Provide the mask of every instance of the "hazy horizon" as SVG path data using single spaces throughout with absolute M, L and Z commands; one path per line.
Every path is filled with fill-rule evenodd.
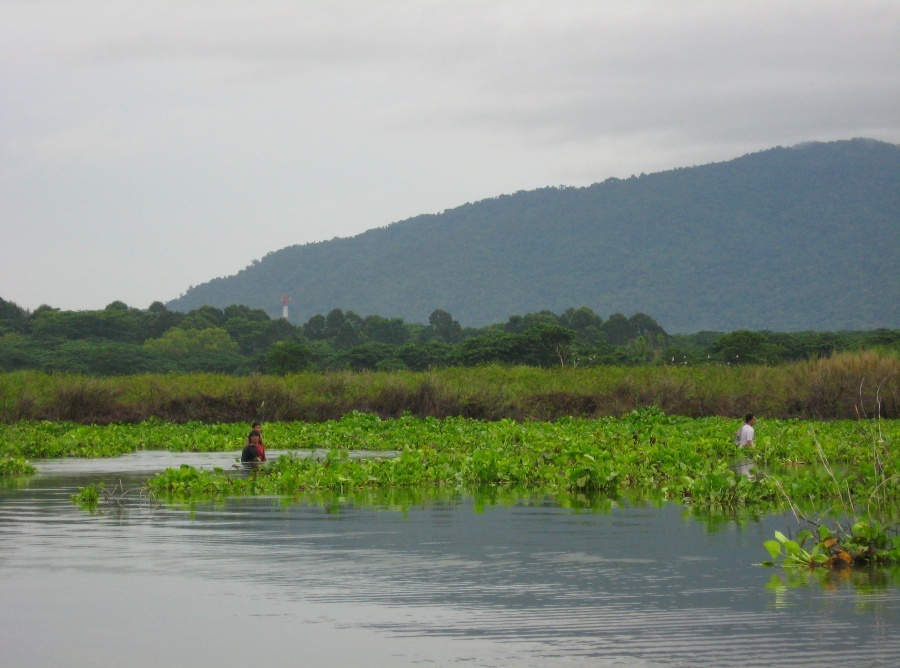
M 176 5 L 100 0 L 0 1 L 2 104 L 1 241 L 11 252 L 0 270 L 0 296 L 32 310 L 42 303 L 66 309 L 98 309 L 117 299 L 139 308 L 176 298 L 192 285 L 235 273 L 255 260 L 287 246 L 350 236 L 398 221 L 498 195 L 554 185 L 583 186 L 607 179 L 727 160 L 780 145 L 864 137 L 900 144 L 900 6 L 892 2 L 740 2 L 588 1 L 374 1 L 222 3 L 187 0 Z

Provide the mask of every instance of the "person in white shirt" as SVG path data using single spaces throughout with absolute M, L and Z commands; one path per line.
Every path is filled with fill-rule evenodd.
M 738 433 L 737 441 L 737 445 L 742 448 L 747 447 L 752 448 L 754 444 L 755 433 L 754 426 L 756 422 L 755 416 L 752 413 L 748 413 L 745 418 L 745 422 L 741 427 Z

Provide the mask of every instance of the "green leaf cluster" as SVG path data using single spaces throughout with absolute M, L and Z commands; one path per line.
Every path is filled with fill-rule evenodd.
M 37 469 L 24 458 L 7 455 L 2 455 L 0 458 L 0 478 L 7 477 L 33 475 Z
M 855 521 L 849 528 L 839 525 L 833 530 L 823 524 L 816 525 L 815 530 L 805 529 L 797 533 L 793 540 L 780 532 L 775 531 L 775 540 L 765 541 L 764 545 L 773 560 L 764 565 L 773 565 L 778 559 L 784 567 L 815 567 L 844 568 L 852 566 L 900 563 L 900 535 L 894 530 L 875 519 Z

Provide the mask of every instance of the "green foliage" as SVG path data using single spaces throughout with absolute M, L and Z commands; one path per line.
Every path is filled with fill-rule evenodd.
M 33 475 L 36 471 L 35 467 L 22 457 L 3 455 L 0 458 L 0 478 L 7 477 L 27 475 Z
M 571 357 L 569 345 L 576 335 L 573 331 L 558 325 L 544 322 L 539 322 L 529 327 L 522 333 L 509 333 L 498 331 L 493 331 L 465 340 L 459 347 L 458 355 L 463 364 L 471 366 L 482 364 L 497 363 L 547 367 L 556 365 L 565 366 Z
M 704 508 L 769 507 L 784 502 L 786 494 L 806 506 L 830 506 L 852 496 L 863 515 L 875 500 L 882 509 L 900 504 L 900 459 L 892 446 L 900 436 L 900 421 L 882 421 L 878 432 L 885 446 L 877 468 L 862 465 L 872 458 L 873 425 L 850 421 L 820 423 L 766 420 L 757 463 L 768 468 L 767 475 L 739 476 L 730 468 L 738 450 L 729 440 L 736 422 L 718 418 L 692 419 L 666 415 L 656 408 L 632 412 L 622 418 L 582 419 L 567 418 L 554 422 L 483 421 L 464 418 L 426 419 L 403 417 L 386 421 L 366 413 L 351 413 L 338 420 L 315 423 L 266 423 L 267 448 L 295 451 L 252 471 L 199 471 L 186 467 L 166 471 L 148 484 L 156 494 L 191 497 L 237 494 L 296 494 L 306 490 L 345 490 L 433 486 L 460 491 L 489 487 L 518 488 L 549 493 L 616 496 L 630 490 L 658 499 L 671 499 Z M 246 436 L 246 423 L 222 424 L 147 422 L 134 425 L 88 426 L 57 422 L 19 423 L 3 427 L 1 457 L 113 456 L 142 449 L 239 452 Z M 841 543 L 846 552 L 880 559 L 897 547 L 880 539 L 884 528 L 870 519 L 855 524 L 851 538 Z M 795 463 L 818 460 L 822 453 L 847 471 L 843 475 Z M 383 458 L 355 459 L 348 454 L 357 450 L 386 453 Z M 313 456 L 313 450 L 329 453 L 324 458 Z
M 155 354 L 174 360 L 182 360 L 195 355 L 206 353 L 231 353 L 237 351 L 237 345 L 226 330 L 216 327 L 186 329 L 174 328 L 169 330 L 162 337 L 146 341 L 143 346 Z
M 143 320 L 144 328 L 144 340 L 154 338 L 158 338 L 171 328 L 180 325 L 186 314 L 170 311 L 162 303 L 157 301 L 151 304 L 144 316 Z
M 384 343 L 370 342 L 355 347 L 348 351 L 344 357 L 347 367 L 356 371 L 369 370 L 375 370 L 385 367 L 390 368 L 389 363 L 394 362 L 393 369 L 402 369 L 407 367 L 398 357 L 399 353 L 398 346 Z
M 54 353 L 43 365 L 46 370 L 69 372 L 107 376 L 123 375 L 164 371 L 170 368 L 169 360 L 151 347 L 134 344 L 103 341 L 75 340 L 62 343 L 56 347 Z
M 254 370 L 250 362 L 235 350 L 204 350 L 193 354 L 183 359 L 179 364 L 180 370 L 191 373 L 211 373 L 244 376 Z
M 456 343 L 462 339 L 462 329 L 459 323 L 446 311 L 442 309 L 437 309 L 429 315 L 429 325 L 430 333 L 437 339 L 449 344 Z
M 460 346 L 458 354 L 461 361 L 466 365 L 472 366 L 494 362 L 497 363 L 514 364 L 519 360 L 530 357 L 529 342 L 524 335 L 499 332 L 490 332 L 466 340 Z
M 403 361 L 407 368 L 416 371 L 424 371 L 455 364 L 455 348 L 449 344 L 437 341 L 420 341 L 402 346 L 396 351 L 397 357 Z
M 599 331 L 603 324 L 602 318 L 589 308 L 583 306 L 578 308 L 568 308 L 559 318 L 557 323 L 576 332 L 580 335 L 590 328 Z
M 769 417 L 834 419 L 843 418 L 900 417 L 900 355 L 871 351 L 838 354 L 829 358 L 778 366 L 672 365 L 595 365 L 576 342 L 561 350 L 566 367 L 553 360 L 558 351 L 545 347 L 549 368 L 485 364 L 475 368 L 452 366 L 454 347 L 433 340 L 397 347 L 352 349 L 335 355 L 320 341 L 309 342 L 311 367 L 329 366 L 335 371 L 290 373 L 283 376 L 250 374 L 246 359 L 237 353 L 203 353 L 179 362 L 165 360 L 167 374 L 149 374 L 109 378 L 21 371 L 0 375 L 0 421 L 35 420 L 72 420 L 85 423 L 134 422 L 153 416 L 180 422 L 193 419 L 209 422 L 246 420 L 250 414 L 276 421 L 323 421 L 357 409 L 392 418 L 407 413 L 421 417 L 457 416 L 551 420 L 567 416 L 588 417 L 618 415 L 655 405 L 668 413 L 699 417 L 711 415 L 742 416 L 749 410 Z M 361 366 L 374 364 L 378 373 L 348 371 L 355 358 Z M 176 373 L 193 368 L 202 373 Z M 536 349 L 525 347 L 525 352 L 533 356 Z
M 772 343 L 768 334 L 764 332 L 756 332 L 741 330 L 721 337 L 713 347 L 713 350 L 719 353 L 723 361 L 730 364 L 764 364 L 777 362 L 786 356 L 788 352 L 785 347 Z
M 244 306 L 202 307 L 185 315 L 173 312 L 157 301 L 145 312 L 115 301 L 101 311 L 68 312 L 43 306 L 30 315 L 5 301 L 9 327 L 0 322 L 0 369 L 11 371 L 26 369 L 105 376 L 144 373 L 203 372 L 241 374 L 264 372 L 282 375 L 303 370 L 429 370 L 453 365 L 475 366 L 490 364 L 575 367 L 715 364 L 774 364 L 784 360 L 820 359 L 839 351 L 872 348 L 900 352 L 900 332 L 893 330 L 830 333 L 702 332 L 695 335 L 669 336 L 654 319 L 643 313 L 614 315 L 606 322 L 586 307 L 570 308 L 559 316 L 548 310 L 510 317 L 504 325 L 462 329 L 446 310 L 433 311 L 428 326 L 372 315 L 363 318 L 353 312 L 334 309 L 326 316 L 315 316 L 301 328 L 281 319 L 271 320 L 265 312 Z
M 101 500 L 101 495 L 105 484 L 101 482 L 99 483 L 92 483 L 85 487 L 81 487 L 71 498 L 73 504 L 78 505 L 81 509 L 89 511 L 92 515 L 96 511 Z
M 606 339 L 612 344 L 617 346 L 624 345 L 637 336 L 636 330 L 632 325 L 626 316 L 620 313 L 614 313 L 609 318 L 599 329 L 605 334 Z
M 403 345 L 409 340 L 409 330 L 404 323 L 402 319 L 398 318 L 387 319 L 376 315 L 370 315 L 365 318 L 362 329 L 362 333 L 366 339 L 373 342 L 394 345 Z
M 31 329 L 35 338 L 43 340 L 51 340 L 101 339 L 125 343 L 140 343 L 142 340 L 144 313 L 137 309 L 130 309 L 120 302 L 115 302 L 102 311 L 62 311 L 51 309 L 36 311 L 31 318 Z
M 271 373 L 280 374 L 295 373 L 307 369 L 311 363 L 313 353 L 309 346 L 300 343 L 285 341 L 279 341 L 272 345 L 265 357 L 266 370 Z
M 807 529 L 800 531 L 793 540 L 780 532 L 775 531 L 775 540 L 765 541 L 764 545 L 773 560 L 764 564 L 773 566 L 777 559 L 786 567 L 814 567 L 844 568 L 854 565 L 876 565 L 900 563 L 900 535 L 877 520 L 858 520 L 846 528 L 839 525 L 833 530 L 823 524 L 816 525 L 815 532 Z M 805 549 L 808 544 L 812 545 L 809 550 Z
M 196 422 L 174 424 L 158 420 L 150 420 L 137 424 L 82 425 L 70 422 L 20 422 L 2 427 L 3 444 L 0 448 L 2 456 L 41 458 L 76 457 L 113 457 L 141 450 L 157 450 L 207 452 L 224 451 L 235 448 L 246 438 L 247 425 L 238 423 L 206 425 Z
M 30 331 L 30 325 L 27 311 L 23 309 L 13 302 L 0 298 L 0 336 L 12 333 L 24 334 Z
M 823 477 L 813 482 L 793 470 L 756 478 L 735 475 L 728 465 L 736 450 L 723 435 L 726 424 L 719 420 L 692 420 L 670 417 L 653 410 L 637 412 L 618 420 L 564 420 L 554 423 L 485 422 L 465 419 L 425 420 L 407 418 L 385 421 L 359 412 L 325 425 L 303 425 L 302 444 L 328 451 L 326 458 L 286 456 L 255 470 L 250 476 L 228 472 L 203 472 L 184 467 L 166 472 L 149 483 L 157 494 L 196 496 L 223 494 L 293 494 L 312 489 L 352 489 L 433 485 L 465 490 L 489 486 L 514 487 L 558 493 L 615 495 L 626 489 L 642 490 L 653 495 L 705 506 L 770 505 L 779 499 L 780 489 L 802 490 L 807 503 L 829 503 L 837 499 L 834 487 Z M 849 493 L 866 498 L 879 483 L 878 476 L 857 475 L 841 481 Z M 394 458 L 354 460 L 346 453 L 361 449 L 373 451 L 393 450 L 398 453 Z M 808 442 L 788 443 L 785 457 L 791 460 L 811 455 Z M 868 444 L 843 448 L 844 462 L 867 456 Z M 885 464 L 893 476 L 899 468 L 895 458 Z M 893 502 L 900 500 L 896 489 L 887 492 Z M 889 424 L 892 439 L 900 425 Z M 845 434 L 852 425 L 840 425 Z M 274 442 L 267 431 L 267 442 Z
M 845 455 L 844 440 L 839 447 L 833 447 L 835 434 L 811 429 L 803 443 L 814 445 L 820 464 L 817 470 L 821 473 L 812 490 L 829 490 L 836 501 L 830 512 L 838 517 L 831 526 L 821 521 L 809 519 L 796 505 L 796 499 L 804 499 L 809 493 L 810 486 L 787 485 L 776 479 L 771 480 L 787 502 L 796 518 L 808 525 L 792 539 L 779 532 L 775 532 L 775 539 L 763 543 L 773 560 L 764 564 L 771 565 L 779 558 L 784 566 L 826 567 L 836 569 L 863 565 L 900 564 L 900 524 L 886 524 L 887 517 L 896 518 L 900 493 L 900 468 L 896 451 L 892 447 L 894 438 L 883 433 L 879 419 L 868 435 L 870 454 L 854 471 L 835 470 L 834 459 Z M 841 519 L 855 516 L 855 520 L 848 522 Z M 813 544 L 810 550 L 805 550 L 806 542 Z M 859 479 L 867 481 L 862 488 L 858 483 Z

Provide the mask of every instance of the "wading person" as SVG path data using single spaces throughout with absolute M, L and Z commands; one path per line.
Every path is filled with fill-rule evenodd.
M 249 433 L 247 445 L 242 449 L 241 460 L 242 463 L 246 463 L 261 462 L 265 461 L 265 455 L 263 446 L 261 444 L 261 436 L 258 431 L 254 430 Z
M 256 443 L 259 453 L 260 457 L 260 461 L 266 461 L 265 449 L 263 440 L 262 435 L 262 428 L 260 423 L 254 422 L 251 426 L 251 434 L 254 432 L 258 432 L 259 436 L 258 443 Z M 245 445 L 250 445 L 251 441 L 249 435 Z
M 735 439 L 735 444 L 742 448 L 746 447 L 751 448 L 754 446 L 755 431 L 754 426 L 756 422 L 755 416 L 751 413 L 748 413 L 745 418 L 744 423 L 737 432 Z

